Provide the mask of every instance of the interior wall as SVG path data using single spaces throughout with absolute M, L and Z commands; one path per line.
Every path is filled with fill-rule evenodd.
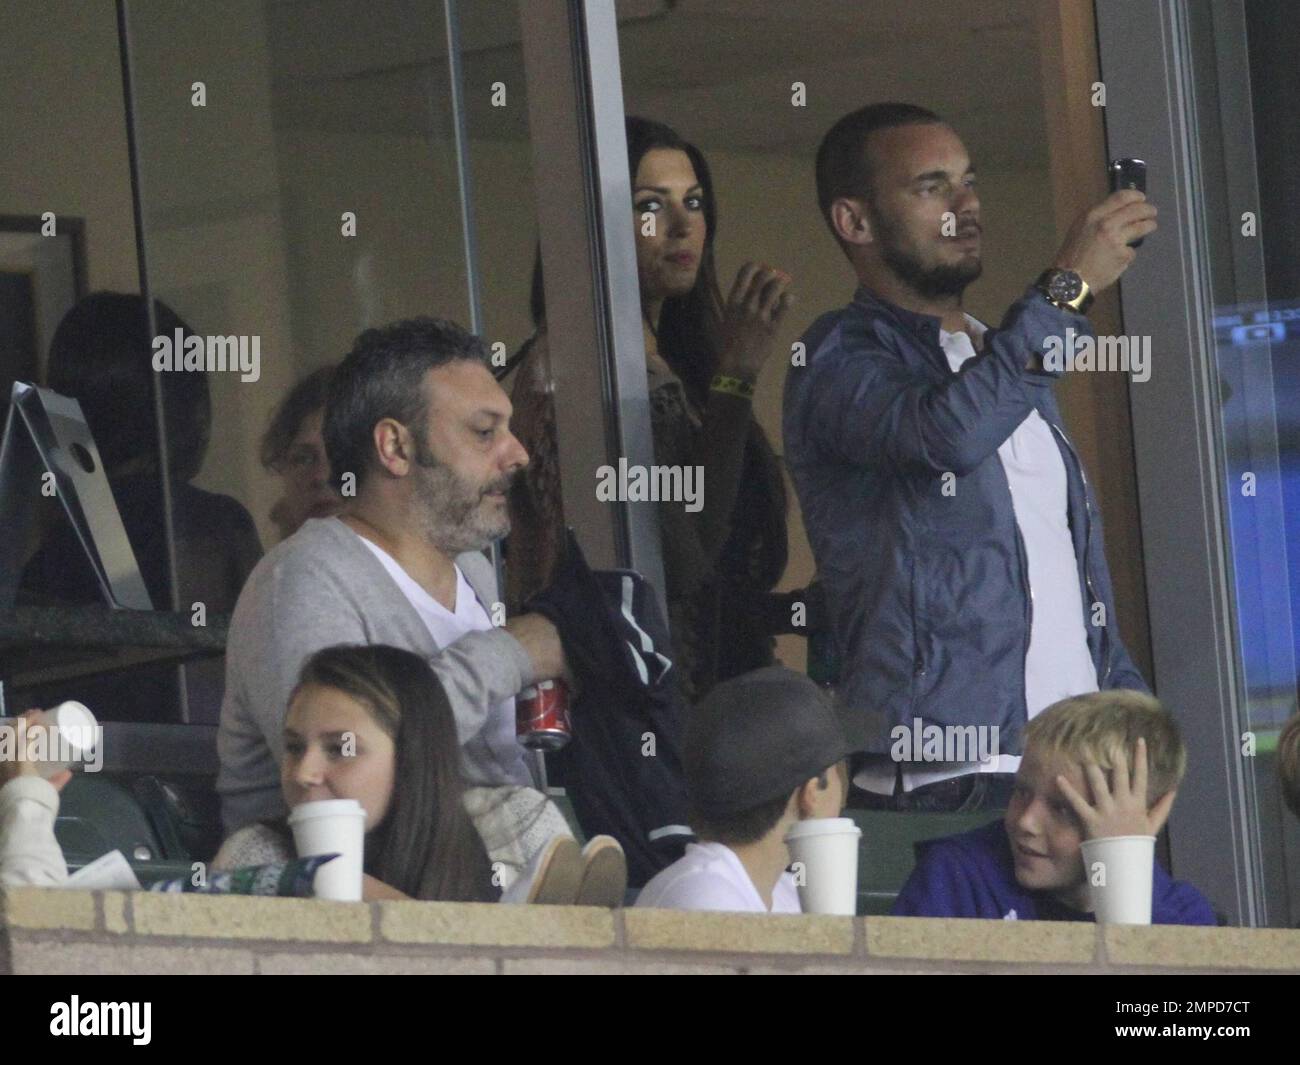
M 1057 389 L 1061 410 L 1091 480 L 1104 520 L 1105 540 L 1121 636 L 1143 676 L 1153 681 L 1150 627 L 1147 603 L 1128 378 L 1118 373 L 1067 374 Z M 1101 108 L 1093 105 L 1093 86 L 1101 76 L 1093 4 L 1067 0 L 1046 0 L 1035 7 L 1048 135 L 1047 151 L 1056 242 L 1060 242 L 1079 213 L 1102 201 L 1109 191 L 1105 137 Z M 1097 335 L 1122 335 L 1124 331 L 1117 286 L 1100 295 L 1089 315 Z
M 86 219 L 85 244 L 89 288 L 138 292 L 138 275 L 116 22 L 113 4 L 88 5 L 78 0 L 45 0 L 0 4 L 0 44 L 6 59 L 0 67 L 0 139 L 6 162 L 0 169 L 0 214 L 39 215 L 47 211 Z
M 294 342 L 288 315 L 289 270 L 280 176 L 273 125 L 272 58 L 268 45 L 264 5 L 258 0 L 241 0 L 216 6 L 133 0 L 129 7 L 139 160 L 150 283 L 155 297 L 167 303 L 200 335 L 257 337 L 261 354 L 257 380 L 247 381 L 234 372 L 207 374 L 213 409 L 211 443 L 195 485 L 240 500 L 255 518 L 264 547 L 275 541 L 267 513 L 278 493 L 257 460 L 258 441 L 276 402 L 297 376 Z M 203 83 L 203 106 L 195 106 L 194 84 Z

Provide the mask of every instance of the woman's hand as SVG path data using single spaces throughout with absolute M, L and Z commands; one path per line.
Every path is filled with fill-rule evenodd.
M 764 264 L 747 262 L 738 273 L 724 310 L 719 373 L 751 382 L 755 381 L 771 350 L 771 343 L 780 321 L 794 300 L 787 290 L 792 280 L 790 275 Z
M 1091 805 L 1062 775 L 1057 777 L 1058 786 L 1080 818 L 1085 840 L 1130 835 L 1156 836 L 1166 823 L 1177 793 L 1172 789 L 1148 809 L 1146 803 L 1148 783 L 1148 766 L 1145 739 L 1138 737 L 1131 782 L 1127 753 L 1121 748 L 1117 751 L 1110 781 L 1100 767 L 1090 762 L 1083 767 L 1096 803 Z

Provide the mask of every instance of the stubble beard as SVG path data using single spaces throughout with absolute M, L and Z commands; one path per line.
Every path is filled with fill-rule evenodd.
M 421 441 L 417 441 L 414 472 L 415 512 L 424 538 L 450 557 L 469 551 L 482 550 L 510 531 L 509 513 L 503 511 L 499 520 L 490 520 L 484 512 L 485 492 L 508 487 L 511 478 L 505 477 L 480 489 L 467 484 L 449 467 L 438 462 Z
M 905 285 L 924 298 L 933 299 L 956 296 L 960 298 L 968 285 L 978 279 L 982 272 L 982 263 L 977 256 L 974 260 L 952 264 L 946 263 L 926 264 L 905 247 L 901 230 L 871 205 L 869 211 L 872 225 L 878 236 L 878 245 L 882 261 Z

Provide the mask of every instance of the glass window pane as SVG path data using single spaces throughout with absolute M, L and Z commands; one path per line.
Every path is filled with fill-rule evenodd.
M 367 5 L 362 19 L 354 5 L 241 0 L 222 6 L 169 0 L 135 0 L 128 5 L 145 249 L 151 290 L 183 321 L 183 353 L 170 335 L 161 341 L 160 364 L 179 397 L 167 423 L 181 610 L 200 602 L 212 614 L 228 614 L 249 571 L 263 553 L 309 517 L 327 513 L 337 500 L 329 486 L 310 383 L 297 409 L 284 409 L 296 385 L 343 358 L 360 330 L 423 313 L 469 322 L 466 273 L 443 5 L 392 0 Z M 220 708 L 221 663 L 189 668 L 190 720 L 214 721 Z M 202 343 L 203 360 L 184 355 Z M 278 412 L 281 432 L 267 436 Z
M 112 4 L 88 8 L 71 0 L 7 4 L 0 11 L 0 34 L 7 56 L 0 82 L 0 139 L 8 153 L 0 177 L 0 200 L 8 214 L 0 222 L 0 390 L 0 418 L 6 413 L 14 380 L 37 384 L 78 402 L 101 459 L 105 508 L 82 496 L 93 530 L 120 514 L 127 553 L 105 557 L 105 568 L 126 577 L 134 554 L 156 607 L 165 605 L 170 593 L 165 565 L 148 566 L 149 546 L 163 536 L 153 412 L 149 335 L 139 282 L 117 23 Z M 85 637 L 88 617 L 98 642 L 114 627 L 103 587 L 58 496 L 38 491 L 38 512 L 19 553 L 19 607 L 47 611 L 40 624 L 42 646 L 17 651 L 0 672 L 8 682 L 9 709 L 80 699 L 107 721 L 127 716 L 156 720 L 173 719 L 178 710 L 175 669 L 158 668 L 87 680 L 91 668 L 119 667 L 132 659 L 133 648 L 90 648 Z M 10 521 L 25 502 L 11 497 L 0 501 L 0 511 Z M 105 612 L 101 615 L 85 610 L 92 603 Z
M 1277 745 L 1280 728 L 1297 710 L 1297 667 L 1300 606 L 1300 271 L 1295 267 L 1300 231 L 1294 216 L 1291 174 L 1300 163 L 1300 142 L 1287 89 L 1296 85 L 1291 54 L 1282 44 L 1300 28 L 1297 12 L 1289 4 L 1245 4 L 1243 24 L 1230 19 L 1226 10 L 1205 10 L 1193 22 L 1201 125 L 1199 140 L 1213 299 L 1215 376 L 1218 396 L 1224 497 L 1231 545 L 1238 647 L 1244 695 L 1241 745 L 1248 789 L 1249 835 L 1262 877 L 1268 924 L 1293 927 L 1300 912 L 1300 881 L 1296 876 L 1300 831 L 1282 801 Z

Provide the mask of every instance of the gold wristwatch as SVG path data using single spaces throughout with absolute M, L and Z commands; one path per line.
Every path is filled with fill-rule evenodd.
M 1095 298 L 1087 284 L 1076 272 L 1066 269 L 1052 268 L 1045 271 L 1037 280 L 1036 287 L 1049 302 L 1061 309 L 1077 314 L 1085 314 Z

